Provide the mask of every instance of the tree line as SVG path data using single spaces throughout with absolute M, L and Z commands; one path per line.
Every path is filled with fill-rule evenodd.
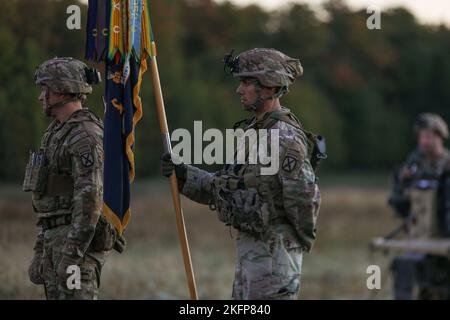
M 170 130 L 182 127 L 193 131 L 193 120 L 203 120 L 203 128 L 230 128 L 233 123 L 248 116 L 240 106 L 235 92 L 238 81 L 223 72 L 222 57 L 232 49 L 238 53 L 254 47 L 273 47 L 301 60 L 305 73 L 282 99 L 282 104 L 294 111 L 308 130 L 322 134 L 326 137 L 329 157 L 324 166 L 329 170 L 385 170 L 400 162 L 414 145 L 412 125 L 417 114 L 425 111 L 438 113 L 450 121 L 450 59 L 450 29 L 443 25 L 423 25 L 405 8 L 395 8 L 381 13 L 381 30 L 370 30 L 365 26 L 368 15 L 364 10 L 353 10 L 340 0 L 331 0 L 324 5 L 320 16 L 306 4 L 295 4 L 269 12 L 255 5 L 239 7 L 228 2 L 216 3 L 211 0 L 160 0 L 150 2 L 151 21 L 158 48 L 158 61 Z M 39 92 L 33 81 L 34 69 L 44 60 L 57 56 L 71 56 L 83 60 L 85 40 L 86 4 L 81 3 L 83 30 L 67 30 L 66 25 L 66 8 L 74 2 L 70 0 L 12 0 L 4 3 L 0 12 L 0 84 L 0 180 L 21 180 L 29 150 L 37 147 L 48 122 L 37 99 Z M 138 177 L 158 175 L 161 140 L 154 105 L 149 72 L 144 77 L 142 88 L 144 116 L 136 131 L 136 161 Z M 103 112 L 103 85 L 98 85 L 86 104 L 100 116 Z

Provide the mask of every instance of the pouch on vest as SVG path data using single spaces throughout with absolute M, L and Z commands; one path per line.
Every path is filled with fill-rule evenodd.
M 438 184 L 437 180 L 432 180 L 422 179 L 414 182 L 410 191 L 411 209 L 410 218 L 408 221 L 408 235 L 412 238 L 428 238 L 436 236 L 438 234 L 437 225 L 437 190 Z
M 29 161 L 26 167 L 25 177 L 23 184 L 23 191 L 28 192 L 30 191 L 40 193 L 44 193 L 46 188 L 48 177 L 49 172 L 49 168 L 47 164 L 47 160 L 44 153 L 40 153 L 30 152 L 30 156 Z
M 234 228 L 238 230 L 252 234 L 260 234 L 264 232 L 266 228 L 266 223 L 268 220 L 268 213 L 265 220 L 263 216 L 262 209 L 263 204 L 257 190 L 254 188 L 249 188 L 244 190 L 237 190 L 232 193 L 232 219 L 231 223 Z

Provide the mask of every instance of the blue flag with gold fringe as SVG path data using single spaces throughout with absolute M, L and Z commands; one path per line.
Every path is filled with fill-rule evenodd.
M 127 225 L 131 215 L 130 204 L 130 185 L 135 177 L 134 149 L 135 145 L 135 128 L 142 116 L 142 103 L 139 95 L 142 81 L 142 76 L 147 68 L 146 58 L 150 55 L 151 32 L 147 0 L 89 0 L 86 48 L 85 56 L 89 60 L 105 62 L 105 79 L 104 152 L 104 169 L 103 214 L 112 223 L 121 234 Z

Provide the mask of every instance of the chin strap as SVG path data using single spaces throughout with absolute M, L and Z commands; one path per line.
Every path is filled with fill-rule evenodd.
M 66 98 L 58 102 L 51 104 L 48 103 L 49 95 L 49 90 L 48 88 L 45 95 L 46 103 L 45 110 L 44 110 L 46 115 L 49 116 L 51 115 L 51 111 L 58 108 L 62 107 L 67 104 L 67 103 L 76 101 L 81 99 L 76 94 L 75 96 L 68 98 Z
M 288 92 L 288 87 L 286 86 L 279 87 L 277 91 L 274 95 L 266 97 L 261 97 L 261 92 L 264 87 L 260 84 L 258 80 L 254 79 L 256 80 L 251 81 L 254 83 L 256 92 L 258 96 L 255 102 L 251 105 L 247 107 L 247 110 L 251 111 L 255 111 L 262 107 L 264 103 L 264 101 L 269 100 L 271 100 L 279 98 Z

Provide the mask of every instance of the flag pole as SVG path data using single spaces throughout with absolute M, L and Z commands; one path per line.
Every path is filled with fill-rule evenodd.
M 198 300 L 198 296 L 192 264 L 188 241 L 186 231 L 183 213 L 181 206 L 178 184 L 175 172 L 169 177 L 170 181 L 171 194 L 176 216 L 176 220 L 184 264 L 188 284 L 191 300 Z M 170 139 L 163 98 L 159 75 L 158 67 L 156 57 L 156 46 L 154 41 L 151 44 L 152 55 L 150 56 L 151 68 L 151 74 L 153 89 L 155 95 L 156 105 L 156 109 L 163 141 L 164 151 L 170 153 L 172 152 Z

